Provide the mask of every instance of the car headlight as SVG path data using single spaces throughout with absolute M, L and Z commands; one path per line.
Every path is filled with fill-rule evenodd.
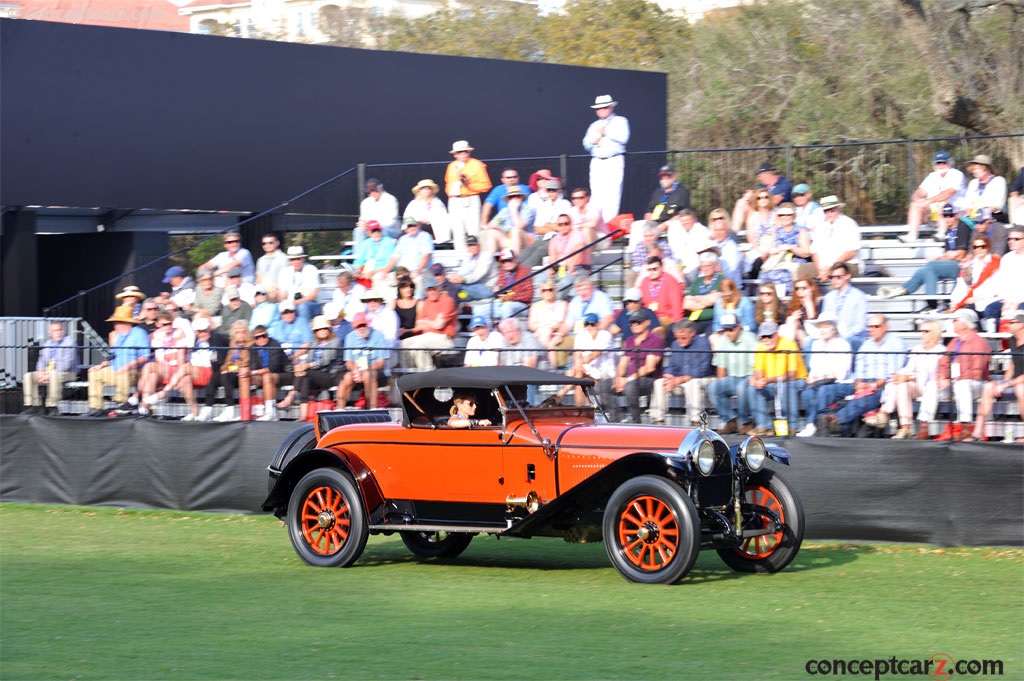
M 766 448 L 764 443 L 759 437 L 750 437 L 741 447 L 739 453 L 741 458 L 749 470 L 753 472 L 758 472 L 763 467 L 766 456 Z
M 715 462 L 715 449 L 713 443 L 708 440 L 704 440 L 699 445 L 694 456 L 695 462 L 700 473 L 705 476 L 710 475 L 714 468 Z

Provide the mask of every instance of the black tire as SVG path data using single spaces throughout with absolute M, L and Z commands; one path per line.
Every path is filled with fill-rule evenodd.
M 368 527 L 361 497 L 355 484 L 349 475 L 333 468 L 320 468 L 312 471 L 303 477 L 295 487 L 289 500 L 286 522 L 293 547 L 301 559 L 308 564 L 319 567 L 349 567 L 359 558 L 365 547 L 368 536 Z
M 415 555 L 422 558 L 454 558 L 461 554 L 470 544 L 473 538 L 473 534 L 463 533 L 433 532 L 401 531 L 400 535 L 402 540 L 410 551 Z
M 693 566 L 700 549 L 700 525 L 697 511 L 691 499 L 675 484 L 661 477 L 649 475 L 627 480 L 612 494 L 605 511 L 603 521 L 603 533 L 607 553 L 612 564 L 625 579 L 635 582 L 673 584 L 682 579 Z
M 717 549 L 719 555 L 728 566 L 737 571 L 756 573 L 772 573 L 783 569 L 795 558 L 801 546 L 805 527 L 804 513 L 801 502 L 782 477 L 770 470 L 763 470 L 749 478 L 745 491 L 745 502 L 758 504 L 772 510 L 782 518 L 784 525 L 782 532 L 748 539 L 742 542 L 740 546 Z M 744 513 L 744 529 L 764 527 L 768 521 L 764 516 L 754 513 Z

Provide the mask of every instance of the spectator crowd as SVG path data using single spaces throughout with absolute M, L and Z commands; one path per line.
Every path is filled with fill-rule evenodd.
M 224 249 L 191 274 L 176 264 L 165 271 L 164 290 L 150 297 L 134 286 L 125 287 L 110 318 L 109 358 L 88 369 L 89 416 L 107 416 L 103 388 L 113 386 L 115 404 L 145 416 L 176 392 L 184 397 L 190 422 L 212 420 L 216 390 L 223 386 L 226 406 L 215 420 L 274 420 L 297 404 L 302 418 L 312 414 L 324 391 L 334 389 L 336 406 L 343 409 L 358 394 L 369 409 L 382 405 L 391 374 L 459 364 L 468 366 L 525 365 L 593 379 L 609 419 L 640 422 L 646 405 L 652 423 L 664 423 L 670 405 L 682 400 L 685 424 L 697 424 L 709 406 L 722 418 L 721 433 L 855 436 L 862 428 L 884 431 L 893 423 L 895 439 L 930 439 L 940 400 L 952 402 L 954 417 L 937 440 L 981 440 L 996 401 L 1013 400 L 1024 410 L 1024 228 L 1009 221 L 1024 195 L 1024 169 L 1013 184 L 994 174 L 991 158 L 978 154 L 968 162 L 969 183 L 945 150 L 933 154 L 934 169 L 909 198 L 905 243 L 923 243 L 921 226 L 933 224 L 942 249 L 901 285 L 880 287 L 878 296 L 893 300 L 925 289 L 921 343 L 908 348 L 883 314 L 869 313 L 867 296 L 853 281 L 863 272 L 861 230 L 835 194 L 816 200 L 809 184 L 789 180 L 767 161 L 752 171 L 752 186 L 727 209 L 695 206 L 683 179 L 670 164 L 660 168 L 642 218 L 631 222 L 618 213 L 629 124 L 609 95 L 594 99 L 595 118 L 582 143 L 592 156 L 589 185 L 569 188 L 548 169 L 538 169 L 523 183 L 519 168 L 503 167 L 496 185 L 467 140 L 454 141 L 441 185 L 428 177 L 415 183 L 405 209 L 379 178 L 368 179 L 353 233 L 353 258 L 339 270 L 328 303 L 321 293 L 321 273 L 300 244 L 284 247 L 276 234 L 261 236 L 262 255 L 255 259 L 235 231 L 223 235 Z M 25 376 L 25 405 L 32 411 L 55 410 L 61 386 L 75 376 L 75 352 L 60 323 L 53 323 L 34 370 Z M 595 256 L 621 236 L 625 290 L 619 305 L 593 275 Z M 992 376 L 992 334 L 1005 331 L 1010 360 L 1001 376 Z M 448 267 L 435 260 L 438 250 L 454 251 Z M 943 345 L 942 321 L 952 323 L 952 340 Z M 250 395 L 263 394 L 258 417 Z M 584 396 L 567 392 L 557 399 L 573 402 Z M 49 384 L 45 405 L 37 393 Z

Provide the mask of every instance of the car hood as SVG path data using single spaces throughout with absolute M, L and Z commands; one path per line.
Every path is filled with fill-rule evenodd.
M 693 429 L 623 424 L 603 424 L 590 423 L 586 424 L 555 427 L 545 424 L 539 425 L 538 430 L 543 438 L 547 438 L 560 449 L 580 447 L 588 448 L 599 447 L 609 449 L 621 449 L 631 451 L 667 451 L 676 452 L 684 438 Z

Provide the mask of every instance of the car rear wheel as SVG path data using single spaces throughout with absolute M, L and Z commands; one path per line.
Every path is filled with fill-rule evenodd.
M 323 468 L 311 471 L 298 482 L 290 497 L 286 519 L 292 544 L 301 559 L 311 565 L 321 567 L 348 567 L 357 560 L 363 551 L 368 537 L 368 529 L 365 515 L 358 489 L 350 476 L 336 469 Z
M 743 572 L 776 572 L 786 567 L 796 557 L 802 542 L 804 531 L 804 513 L 801 503 L 785 481 L 774 471 L 764 470 L 751 477 L 745 489 L 744 502 L 766 508 L 779 516 L 784 525 L 780 532 L 745 538 L 739 546 L 718 549 L 719 554 L 725 563 L 735 570 Z M 743 512 L 743 530 L 768 528 L 771 521 L 763 514 L 755 510 Z
M 454 558 L 461 554 L 469 545 L 474 536 L 467 533 L 430 532 L 401 531 L 400 535 L 407 548 L 415 555 L 422 558 Z
M 603 521 L 603 530 L 607 553 L 614 567 L 629 581 L 645 583 L 675 583 L 684 577 L 692 567 L 699 552 L 700 526 L 697 511 L 691 499 L 674 483 L 656 476 L 640 476 L 624 483 L 614 492 L 607 505 Z

